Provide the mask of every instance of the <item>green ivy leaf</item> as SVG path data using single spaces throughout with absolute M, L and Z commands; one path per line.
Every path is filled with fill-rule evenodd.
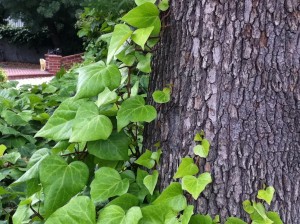
M 139 61 L 137 65 L 137 69 L 141 71 L 146 73 L 150 73 L 151 71 L 151 59 L 152 55 L 151 53 L 147 53 L 146 55 L 144 55 L 138 52 L 135 54 L 138 60 Z
M 107 87 L 98 95 L 98 98 L 96 102 L 96 105 L 99 107 L 107 104 L 116 102 L 118 98 L 117 92 L 109 90 Z
M 19 204 L 17 209 L 12 218 L 12 220 L 14 224 L 23 224 L 25 220 L 29 220 L 31 215 L 33 214 L 33 212 L 30 208 L 29 206 L 25 205 L 23 205 Z
M 86 98 L 95 96 L 102 92 L 106 87 L 112 90 L 120 86 L 121 80 L 121 73 L 116 65 L 106 65 L 101 61 L 96 63 L 95 63 L 79 68 L 76 70 L 79 74 L 78 78 L 76 98 Z
M 213 222 L 212 218 L 208 215 L 204 215 L 196 214 L 198 215 L 193 215 L 190 220 L 189 224 L 213 224 Z
M 165 204 L 160 204 L 156 205 L 153 205 L 145 206 L 141 208 L 143 217 L 142 217 L 139 224 L 172 224 L 177 224 L 173 222 L 167 222 L 168 219 L 171 219 L 167 216 L 171 213 L 175 214 L 174 213 L 170 207 L 166 207 Z
M 152 3 L 148 2 L 145 3 L 134 8 L 121 18 L 121 20 L 125 21 L 125 22 L 134 27 L 141 28 L 146 28 L 154 25 L 154 29 L 152 33 L 154 35 L 158 35 L 160 32 L 161 26 L 161 22 L 159 16 L 159 11 L 157 7 L 157 6 Z
M 44 208 L 47 216 L 51 215 L 55 210 L 64 205 L 75 195 L 83 189 L 87 182 L 89 176 L 89 172 L 88 168 L 84 162 L 77 161 L 67 164 L 61 157 L 57 156 L 49 156 L 40 163 L 39 169 L 39 174 L 41 183 L 43 187 L 44 195 L 45 193 Z
M 179 166 L 176 173 L 175 172 L 174 178 L 181 178 L 188 175 L 194 175 L 198 173 L 199 171 L 198 167 L 194 164 L 194 162 L 192 158 L 186 157 L 187 158 L 183 158 L 180 165 Z
M 273 198 L 275 191 L 274 187 L 270 186 L 268 187 L 264 190 L 259 190 L 258 193 L 257 198 L 260 199 L 261 199 L 267 202 L 267 204 L 271 205 L 270 204 Z
M 138 5 L 138 6 L 143 4 L 147 2 L 153 3 L 153 4 L 157 1 L 155 0 L 135 0 L 136 5 Z
M 1 114 L 1 115 L 7 123 L 8 124 L 12 126 L 24 126 L 28 124 L 28 121 L 24 120 L 21 116 L 12 111 L 8 110 L 4 110 Z
M 99 115 L 98 107 L 95 103 L 91 102 L 84 102 L 81 107 L 79 107 L 74 120 L 72 130 L 72 134 L 69 142 L 82 142 L 100 140 L 98 139 L 106 140 L 110 135 L 112 131 L 113 127 L 111 122 L 109 118 L 103 115 Z
M 128 66 L 132 66 L 134 63 L 136 59 L 135 54 L 134 56 L 134 52 L 126 53 L 129 48 L 128 46 L 127 48 L 126 48 L 119 53 L 120 54 L 115 55 L 117 59 L 124 63 L 124 64 Z
M 154 107 L 149 105 L 145 105 L 145 102 L 142 96 L 134 96 L 124 101 L 121 106 L 117 114 L 117 121 L 118 131 L 121 131 L 120 130 L 131 122 L 141 122 L 143 121 L 150 122 L 156 118 L 157 114 L 157 113 Z
M 245 211 L 249 214 L 251 214 L 255 211 L 250 201 L 249 200 L 245 200 L 243 203 L 243 207 L 244 211 Z
M 273 221 L 273 224 L 283 224 L 283 223 L 278 213 L 274 212 L 267 212 L 266 214 L 269 219 Z
M 184 224 L 189 224 L 189 222 L 194 212 L 193 209 L 194 211 L 194 206 L 190 205 L 186 207 L 184 211 L 182 216 L 181 217 L 181 221 L 182 219 L 181 223 Z
M 195 143 L 197 141 L 202 141 L 203 139 L 200 133 L 196 133 L 195 137 L 194 138 Z
M 205 148 L 201 145 L 196 145 L 193 149 L 194 154 L 199 156 L 203 158 L 207 158 L 209 151 L 205 151 Z
M 152 174 L 153 175 L 148 175 L 144 178 L 143 183 L 146 187 L 152 196 L 153 194 L 153 192 L 156 186 L 158 178 L 158 171 L 156 170 L 154 170 Z
M 195 200 L 199 197 L 200 193 L 204 190 L 207 185 L 212 182 L 212 179 L 210 173 L 206 172 L 202 174 L 197 178 L 193 176 L 184 176 L 182 180 L 182 189 L 188 191 L 192 196 Z
M 170 101 L 170 95 L 171 89 L 169 88 L 164 88 L 162 91 L 158 90 L 154 91 L 152 95 L 153 98 L 156 103 L 166 103 Z
M 91 186 L 91 197 L 94 202 L 103 202 L 107 200 L 108 198 L 125 194 L 128 190 L 129 186 L 129 180 L 127 179 L 122 180 L 120 174 L 114 169 L 107 167 L 103 167 L 101 168 L 95 172 L 95 179 L 92 181 Z
M 155 152 L 152 152 L 151 159 L 155 160 L 158 165 L 159 163 L 160 157 L 162 153 L 162 151 L 163 150 L 159 149 Z
M 97 224 L 138 224 L 140 219 L 142 218 L 142 213 L 140 208 L 138 207 L 133 207 L 128 210 L 127 213 L 120 207 L 116 205 L 111 205 L 104 208 L 104 209 L 100 211 L 99 218 Z
M 15 164 L 20 157 L 21 159 L 21 154 L 18 152 L 13 152 L 5 154 L 2 156 L 2 160 L 5 162 L 8 162 L 12 164 Z
M 159 4 L 158 3 L 158 7 L 161 11 L 165 11 L 169 9 L 169 0 L 161 0 Z
M 46 124 L 35 136 L 36 137 L 41 137 L 53 139 L 53 140 L 58 141 L 68 139 L 71 137 L 72 131 L 73 121 L 76 115 L 77 110 L 84 101 L 85 100 L 75 100 L 72 98 L 70 98 L 61 103 L 60 105 L 55 111 Z
M 128 210 L 132 207 L 140 205 L 139 204 L 139 199 L 135 196 L 131 194 L 127 193 L 125 194 L 120 196 L 111 201 L 106 205 L 107 207 L 111 205 L 115 205 L 120 206 L 123 210 L 127 211 Z
M 145 43 L 146 43 L 152 32 L 154 28 L 152 25 L 151 27 L 143 28 L 138 29 L 133 32 L 131 39 L 144 50 Z
M 92 142 L 88 142 L 88 150 L 90 154 L 94 155 L 99 158 L 105 160 L 127 160 L 129 159 L 128 155 L 128 151 L 130 142 L 130 140 L 127 135 L 123 132 L 117 133 L 118 132 L 113 132 L 110 137 L 106 140 L 100 140 Z
M 131 35 L 132 33 L 132 29 L 131 31 L 130 27 L 125 24 L 118 24 L 116 25 L 115 26 L 114 31 L 113 31 L 109 46 L 108 51 L 107 60 L 107 64 L 109 64 L 112 59 L 117 51 Z
M 148 150 L 147 150 L 134 162 L 137 164 L 144 166 L 149 169 L 153 168 L 155 164 L 155 160 L 154 160 L 150 157 L 152 156 L 152 152 Z
M 242 220 L 238 218 L 233 217 L 229 217 L 225 223 L 226 224 L 248 224 Z
M 47 220 L 44 224 L 65 224 L 69 223 L 76 224 L 95 224 L 96 222 L 96 216 L 95 207 L 92 201 L 89 197 L 85 196 L 79 196 L 71 199 L 69 203 L 55 211 Z
M 187 202 L 185 197 L 183 195 L 181 184 L 179 183 L 173 182 L 175 183 L 171 183 L 161 194 L 152 204 L 155 205 L 164 205 L 164 207 L 168 207 L 177 212 L 184 210 L 187 206 Z

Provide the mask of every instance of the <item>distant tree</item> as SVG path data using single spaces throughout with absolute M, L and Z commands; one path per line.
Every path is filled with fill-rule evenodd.
M 29 28 L 35 33 L 43 28 L 47 28 L 53 44 L 53 48 L 62 48 L 65 54 L 71 51 L 75 51 L 81 49 L 81 44 L 80 40 L 77 36 L 75 26 L 76 20 L 76 15 L 80 11 L 81 7 L 82 0 L 29 0 L 31 1 L 23 0 L 0 0 L 0 13 L 1 11 L 1 7 L 3 7 L 5 11 L 5 15 L 14 18 L 20 18 L 25 24 Z

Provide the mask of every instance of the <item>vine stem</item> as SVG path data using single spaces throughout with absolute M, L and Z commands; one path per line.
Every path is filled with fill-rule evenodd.
M 42 220 L 44 220 L 44 217 L 32 207 L 31 203 L 30 205 L 30 209 L 33 211 L 34 215 L 38 217 Z
M 131 79 L 131 68 L 129 68 L 128 73 L 128 79 L 127 86 L 126 86 L 128 94 L 128 98 L 130 98 L 131 92 L 131 83 L 130 85 Z

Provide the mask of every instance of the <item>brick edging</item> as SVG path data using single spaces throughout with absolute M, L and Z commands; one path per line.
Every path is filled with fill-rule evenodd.
M 82 62 L 83 60 L 82 55 L 83 57 L 83 53 L 79 53 L 77 54 L 65 56 L 64 57 L 60 55 L 50 54 L 45 54 L 46 65 L 46 69 L 49 73 L 54 74 L 56 74 L 62 67 L 66 69 L 70 69 L 73 64 Z

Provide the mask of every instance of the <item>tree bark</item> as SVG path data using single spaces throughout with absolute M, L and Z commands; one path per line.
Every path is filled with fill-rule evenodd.
M 150 96 L 154 90 L 164 88 L 168 83 L 173 85 L 171 102 L 160 106 L 155 104 L 158 111 L 158 119 L 145 128 L 145 147 L 152 148 L 155 142 L 160 141 L 163 149 L 162 164 L 159 169 L 161 178 L 160 187 L 164 188 L 170 183 L 182 157 L 192 156 L 194 144 L 193 139 L 195 134 L 203 129 L 211 144 L 211 150 L 208 158 L 200 162 L 201 171 L 211 171 L 213 178 L 213 183 L 195 203 L 198 212 L 214 215 L 219 214 L 223 223 L 226 217 L 232 216 L 245 217 L 242 207 L 243 200 L 256 198 L 257 192 L 264 184 L 274 186 L 276 192 L 270 209 L 279 212 L 284 223 L 295 224 L 300 223 L 300 74 L 300 8 L 298 0 L 244 0 L 219 1 L 211 0 L 172 0 L 170 6 L 170 11 L 164 22 L 162 37 L 154 57 L 153 72 L 150 82 L 149 101 L 154 104 Z

